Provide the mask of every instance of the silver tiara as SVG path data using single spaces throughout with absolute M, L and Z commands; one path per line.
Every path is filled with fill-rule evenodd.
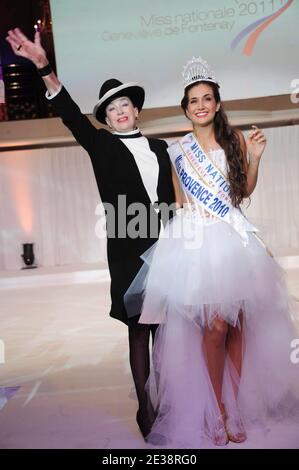
M 192 56 L 192 59 L 187 62 L 183 69 L 182 76 L 183 76 L 184 88 L 188 87 L 187 86 L 200 81 L 207 81 L 212 82 L 218 85 L 216 78 L 208 63 L 200 57 L 196 58 Z

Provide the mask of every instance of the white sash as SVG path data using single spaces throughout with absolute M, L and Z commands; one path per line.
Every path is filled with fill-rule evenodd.
M 239 208 L 234 207 L 231 202 L 230 193 L 230 185 L 223 173 L 205 153 L 196 139 L 193 133 L 189 133 L 179 141 L 171 145 L 168 150 L 172 163 L 176 171 L 182 187 L 195 203 L 200 205 L 207 212 L 231 225 L 241 237 L 246 246 L 248 243 L 248 236 L 247 232 L 256 232 L 259 230 L 248 221 Z

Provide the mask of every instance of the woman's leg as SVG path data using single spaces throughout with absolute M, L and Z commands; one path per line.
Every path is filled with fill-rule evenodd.
M 154 417 L 149 406 L 149 400 L 148 395 L 145 389 L 145 386 L 149 376 L 150 368 L 149 342 L 150 336 L 150 331 L 154 335 L 152 325 L 140 324 L 136 322 L 129 323 L 129 354 L 130 364 L 137 395 L 139 408 L 138 408 L 136 420 L 143 435 L 145 438 L 150 432 Z
M 241 375 L 242 367 L 243 345 L 242 337 L 243 333 L 243 314 L 240 310 L 239 319 L 239 325 L 235 327 L 229 326 L 228 328 L 228 332 L 227 336 L 226 343 L 227 352 L 236 371 L 239 378 Z M 236 389 L 236 397 L 238 391 Z
M 231 362 L 231 378 L 232 384 L 236 401 L 237 399 L 239 388 L 239 382 L 242 370 L 243 348 L 243 316 L 242 311 L 240 311 L 239 318 L 239 324 L 235 327 L 229 326 L 226 343 L 227 352 Z M 234 442 L 239 443 L 244 442 L 247 436 L 240 416 L 236 405 L 236 409 L 232 412 L 228 413 L 226 424 L 229 439 Z
M 218 318 L 214 320 L 212 328 L 206 327 L 204 331 L 203 341 L 209 375 L 214 391 L 221 414 L 225 412 L 224 406 L 222 402 L 222 388 L 224 368 L 226 351 L 225 347 L 228 328 L 227 323 L 221 319 Z
M 228 327 L 227 323 L 221 319 L 215 318 L 212 328 L 206 327 L 204 331 L 203 339 L 203 343 L 207 364 L 208 371 L 220 412 L 220 415 L 213 431 L 213 440 L 216 445 L 224 445 L 228 443 L 228 440 L 225 427 L 225 409 L 222 400 L 222 390 L 224 369 L 226 352 L 225 346 Z

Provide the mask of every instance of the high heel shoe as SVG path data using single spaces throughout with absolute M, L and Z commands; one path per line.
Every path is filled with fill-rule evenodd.
M 240 416 L 233 416 L 229 415 L 226 419 L 225 425 L 228 438 L 231 442 L 237 443 L 241 443 L 245 441 L 247 439 L 247 435 L 242 421 Z
M 227 433 L 225 422 L 226 418 L 226 414 L 222 413 L 217 419 L 213 432 L 212 438 L 213 442 L 216 446 L 224 446 L 228 444 L 229 440 Z
M 167 438 L 161 434 L 156 432 L 151 432 L 152 427 L 154 422 L 155 416 L 152 416 L 152 420 L 149 416 L 149 412 L 139 409 L 136 415 L 136 420 L 139 427 L 141 433 L 146 443 L 150 444 L 154 446 L 164 446 L 168 444 Z
M 149 418 L 147 411 L 141 410 L 143 409 L 138 409 L 136 416 L 136 421 L 142 435 L 146 442 L 147 439 L 146 439 L 151 430 L 152 424 L 153 424 Z

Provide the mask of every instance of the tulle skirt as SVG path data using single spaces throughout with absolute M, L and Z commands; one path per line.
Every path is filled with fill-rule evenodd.
M 144 264 L 126 294 L 125 299 L 128 315 L 134 315 L 141 311 L 140 323 L 159 323 L 153 350 L 153 369 L 148 384 L 151 399 L 157 409 L 157 418 L 150 434 L 163 436 L 171 446 L 193 448 L 203 447 L 214 437 L 220 413 L 209 375 L 204 345 L 205 332 L 212 329 L 215 319 L 221 320 L 231 328 L 238 328 L 242 336 L 242 372 L 240 377 L 230 356 L 226 354 L 223 379 L 222 398 L 227 415 L 233 418 L 237 432 L 238 422 L 242 422 L 247 430 L 256 426 L 260 429 L 268 429 L 269 423 L 294 418 L 299 411 L 298 403 L 299 391 L 299 365 L 291 361 L 291 342 L 299 336 L 296 326 L 295 309 L 288 295 L 282 270 L 260 240 L 252 233 L 248 234 L 249 239 L 246 247 L 240 236 L 227 223 L 220 221 L 207 225 L 203 225 L 203 220 L 190 212 L 181 210 L 167 226 L 157 243 L 143 255 Z

